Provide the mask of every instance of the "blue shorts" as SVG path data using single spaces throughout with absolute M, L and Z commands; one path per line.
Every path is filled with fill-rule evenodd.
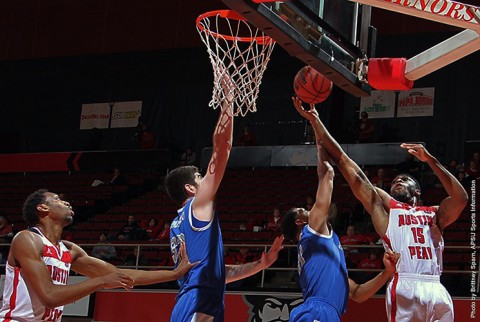
M 172 311 L 170 322 L 189 322 L 193 321 L 204 322 L 224 322 L 224 306 L 223 297 L 216 300 L 214 296 L 199 295 L 198 292 L 192 290 L 182 295 L 177 301 Z
M 340 322 L 340 317 L 338 311 L 329 303 L 316 298 L 314 299 L 308 299 L 303 303 L 291 311 L 290 315 L 290 322 Z

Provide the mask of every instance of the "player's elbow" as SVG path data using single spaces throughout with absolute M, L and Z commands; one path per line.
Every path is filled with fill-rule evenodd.
M 350 299 L 357 303 L 361 303 L 365 302 L 368 298 L 369 297 L 361 296 L 356 296 L 352 295 L 351 294 Z
M 56 297 L 49 295 L 50 293 L 48 294 L 43 295 L 45 296 L 40 296 L 39 298 L 41 302 L 45 307 L 53 309 L 54 308 L 61 306 L 65 304 L 62 300 L 57 297 Z
M 469 199 L 467 192 L 464 189 L 463 191 L 458 198 L 459 202 L 458 200 L 459 204 L 463 207 L 466 207 L 468 203 Z

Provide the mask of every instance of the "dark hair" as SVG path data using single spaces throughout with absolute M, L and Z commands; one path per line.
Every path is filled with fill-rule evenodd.
M 193 166 L 182 166 L 175 169 L 168 174 L 165 179 L 165 188 L 167 193 L 172 201 L 177 205 L 181 206 L 184 201 L 189 197 L 185 189 L 185 185 L 188 184 L 195 185 L 195 173 L 199 171 L 197 167 Z
M 297 231 L 296 218 L 297 220 L 297 211 L 295 211 L 295 208 L 291 208 L 291 209 L 287 211 L 283 217 L 283 218 L 280 229 L 285 238 L 285 240 L 290 241 L 296 241 Z
M 28 196 L 26 200 L 23 205 L 23 219 L 30 227 L 34 226 L 39 223 L 39 220 L 37 207 L 38 205 L 46 202 L 46 197 L 45 193 L 50 192 L 45 189 L 39 189 Z

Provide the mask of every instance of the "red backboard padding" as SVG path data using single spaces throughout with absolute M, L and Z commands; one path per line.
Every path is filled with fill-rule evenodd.
M 367 76 L 369 84 L 374 88 L 378 90 L 407 90 L 413 87 L 414 82 L 405 78 L 405 73 L 407 61 L 406 58 L 370 58 L 368 65 L 368 72 Z

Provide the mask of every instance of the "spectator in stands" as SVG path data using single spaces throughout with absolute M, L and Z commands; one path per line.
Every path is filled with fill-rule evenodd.
M 384 168 L 379 168 L 377 171 L 377 175 L 372 178 L 371 183 L 375 186 L 385 191 L 390 191 L 391 182 L 391 178 L 390 178 L 386 176 L 386 172 Z
M 276 232 L 280 230 L 282 220 L 282 216 L 279 209 L 274 207 L 272 215 L 269 219 L 265 228 L 266 230 L 270 231 L 274 231 Z
M 0 243 L 10 243 L 14 235 L 13 230 L 13 225 L 9 223 L 9 222 L 6 216 L 2 215 L 0 215 Z
M 362 235 L 357 233 L 354 225 L 349 225 L 347 228 L 346 234 L 340 237 L 340 241 L 342 245 L 342 246 L 347 245 L 361 245 L 365 243 L 365 237 Z M 349 247 L 345 249 L 345 253 L 358 253 L 358 249 L 356 248 Z
M 110 181 L 110 185 L 125 185 L 127 184 L 127 180 L 125 176 L 121 173 L 121 171 L 119 167 L 115 167 L 113 171 L 113 175 L 114 174 L 111 180 Z
M 444 167 L 452 174 L 452 175 L 457 176 L 458 172 L 459 171 L 461 167 L 458 163 L 457 160 L 453 159 L 452 159 L 449 164 Z
M 229 248 L 225 246 L 223 248 L 223 253 L 225 265 L 234 265 L 235 263 L 235 256 L 234 256 L 229 252 Z
M 164 224 L 164 225 L 163 229 L 159 232 L 155 238 L 155 240 L 163 241 L 167 242 L 169 240 L 170 232 L 171 221 L 170 220 L 166 220 Z
M 465 168 L 465 173 L 469 180 L 474 180 L 480 177 L 480 171 L 477 166 L 476 162 L 472 159 L 469 163 L 469 166 Z
M 140 252 L 139 251 L 138 247 L 134 247 L 132 253 L 128 255 L 125 259 L 123 263 L 123 265 L 130 266 L 136 266 L 137 264 L 137 256 L 138 258 L 138 265 L 141 266 L 148 266 L 149 264 L 149 260 Z
M 180 162 L 182 166 L 195 165 L 196 159 L 196 154 L 191 147 L 188 147 L 182 155 L 181 158 Z
M 365 258 L 358 263 L 357 268 L 360 269 L 369 270 L 378 269 L 382 269 L 383 263 L 382 265 L 382 261 L 379 257 L 379 250 L 377 249 L 371 249 L 367 258 Z M 367 281 L 372 278 L 377 274 L 379 273 L 373 271 L 371 272 L 361 272 L 361 274 L 359 274 L 359 279 L 363 282 Z
M 246 247 L 241 247 L 238 252 L 234 257 L 234 261 L 236 265 L 245 264 L 253 260 L 252 256 L 249 253 L 249 249 Z
M 143 123 L 141 132 L 139 136 L 139 148 L 142 149 L 151 149 L 155 148 L 155 137 L 153 132 L 149 130 L 147 124 Z
M 256 137 L 254 133 L 252 131 L 249 125 L 245 125 L 243 129 L 243 134 L 240 136 L 239 141 L 239 145 L 242 146 L 254 146 L 257 144 L 256 141 Z
M 141 235 L 141 229 L 138 224 L 136 220 L 134 215 L 128 215 L 127 223 L 121 228 L 119 233 L 118 234 L 118 239 L 123 241 L 123 240 L 127 241 L 132 240 L 139 240 L 139 236 Z
M 378 256 L 379 252 L 379 250 L 375 249 L 371 249 L 369 253 L 369 256 L 361 261 L 360 262 L 357 266 L 360 269 L 381 269 L 382 267 L 382 262 Z
M 92 256 L 108 262 L 116 258 L 117 256 L 116 250 L 114 246 L 107 242 L 107 236 L 105 233 L 101 233 L 99 237 L 99 241 L 92 251 Z
M 456 178 L 464 188 L 465 189 L 468 191 L 468 189 L 467 189 L 470 185 L 469 186 L 470 181 L 466 176 L 465 171 L 461 170 L 462 171 L 458 171 Z
M 154 240 L 157 235 L 162 227 L 162 226 L 159 225 L 157 219 L 153 218 L 151 218 L 148 223 L 146 227 L 145 226 L 145 231 L 148 237 L 148 240 Z
M 368 218 L 368 220 L 365 224 L 365 228 L 362 234 L 364 239 L 364 243 L 369 245 L 382 244 L 381 238 L 379 237 L 374 228 L 371 218 Z
M 362 113 L 361 111 L 361 118 L 359 123 L 358 124 L 358 133 L 357 142 L 360 143 L 372 143 L 373 141 L 374 132 L 375 128 L 374 123 L 368 118 L 369 116 L 367 112 L 363 111 Z

